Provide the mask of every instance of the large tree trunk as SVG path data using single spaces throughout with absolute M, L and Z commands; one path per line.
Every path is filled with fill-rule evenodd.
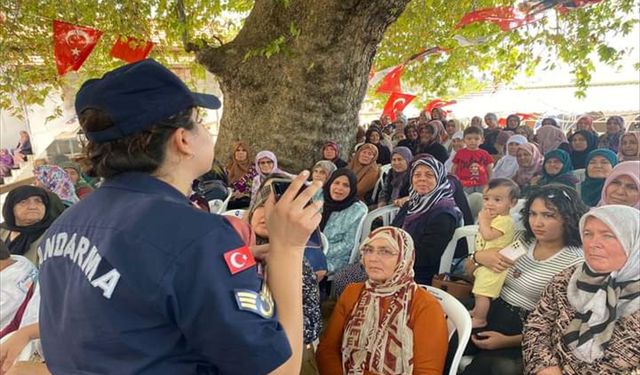
M 257 0 L 242 29 L 233 41 L 220 47 L 201 50 L 197 56 L 198 61 L 219 78 L 224 96 L 224 111 L 216 149 L 217 159 L 226 162 L 230 154 L 230 142 L 241 139 L 248 141 L 254 155 L 257 151 L 268 149 L 275 152 L 284 168 L 292 172 L 311 167 L 320 157 L 320 147 L 326 140 L 336 140 L 342 147 L 341 157 L 348 158 L 354 143 L 359 109 L 367 89 L 368 75 L 376 49 L 387 27 L 401 14 L 409 0 Z M 258 52 L 281 36 L 286 38 L 279 52 L 269 58 L 259 55 L 247 58 L 248 54 Z M 291 29 L 299 30 L 298 37 L 292 36 Z

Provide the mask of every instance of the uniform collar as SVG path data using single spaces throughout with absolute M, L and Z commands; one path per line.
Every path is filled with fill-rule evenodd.
M 188 198 L 174 187 L 159 179 L 148 174 L 139 172 L 124 172 L 106 181 L 101 187 L 110 188 L 123 189 L 150 194 L 156 194 L 161 195 L 166 198 L 177 202 L 189 204 Z

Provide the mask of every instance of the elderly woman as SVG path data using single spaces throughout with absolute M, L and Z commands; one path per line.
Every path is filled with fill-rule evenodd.
M 401 207 L 404 202 L 403 198 L 408 196 L 410 183 L 409 180 L 409 165 L 413 158 L 412 152 L 406 147 L 398 146 L 393 151 L 391 161 L 391 170 L 387 173 L 378 202 L 378 207 L 393 204 Z
M 39 167 L 35 168 L 34 172 L 35 178 L 35 185 L 43 188 L 57 195 L 66 208 L 80 201 L 76 193 L 74 184 L 68 174 L 61 167 L 54 165 L 44 165 Z
M 266 150 L 258 152 L 255 158 L 255 168 L 258 174 L 253 178 L 251 200 L 252 204 L 259 189 L 259 188 L 263 183 L 267 176 L 273 173 L 282 173 L 288 176 L 287 173 L 278 168 L 278 161 L 275 154 L 273 152 Z
M 566 135 L 559 127 L 556 120 L 553 118 L 544 118 L 542 121 L 542 126 L 538 130 L 536 136 L 541 152 L 545 154 L 550 151 L 557 149 L 559 145 L 567 141 Z
M 618 150 L 618 155 L 619 161 L 636 161 L 640 160 L 640 131 L 631 131 L 624 133 L 620 140 L 620 144 Z
M 602 191 L 601 199 L 598 205 L 600 206 L 613 204 L 624 205 L 640 209 L 640 161 L 628 161 L 617 164 L 614 168 L 605 181 Z
M 81 168 L 79 164 L 74 162 L 64 162 L 61 166 L 68 175 L 74 185 L 76 193 L 79 199 L 83 199 L 90 193 L 94 190 L 88 182 L 83 177 Z
M 313 269 L 306 256 L 307 251 L 305 248 L 305 258 L 303 258 L 302 277 L 303 329 L 304 350 L 303 351 L 303 368 L 315 368 L 315 356 L 312 343 L 319 337 L 322 323 L 320 315 L 320 299 L 318 283 Z M 260 190 L 253 204 L 248 211 L 244 218 L 249 224 L 255 234 L 256 241 L 256 245 L 261 247 L 260 251 L 254 249 L 254 253 L 258 253 L 263 255 L 257 257 L 268 260 L 269 244 L 269 229 L 267 225 L 266 211 L 264 206 L 271 192 L 270 186 L 267 186 L 272 176 L 268 176 Z M 266 264 L 263 272 L 268 272 L 268 264 Z M 311 249 L 314 251 L 321 251 L 316 249 Z M 313 371 L 304 373 L 315 373 Z
M 7 176 L 11 176 L 11 170 L 14 166 L 14 158 L 6 148 L 2 148 L 1 150 L 0 148 L 0 177 Z
M 544 292 L 536 309 L 530 314 L 525 326 L 523 345 L 525 373 L 534 375 L 627 374 L 638 368 L 640 361 L 640 296 L 638 292 L 640 285 L 640 211 L 634 208 L 620 205 L 610 205 L 596 208 L 584 215 L 580 221 L 580 232 L 584 248 L 585 262 L 567 269 L 555 276 Z
M 545 155 L 542 172 L 542 176 L 537 183 L 538 186 L 543 186 L 551 184 L 561 184 L 571 187 L 575 189 L 576 185 L 579 181 L 577 177 L 573 174 L 573 169 L 570 157 L 568 153 L 559 149 L 548 151 Z
M 323 146 L 321 150 L 322 160 L 326 160 L 331 162 L 338 168 L 342 168 L 347 166 L 346 162 L 340 158 L 340 147 L 336 142 L 332 141 L 327 141 Z
M 337 169 L 336 165 L 330 161 L 326 160 L 321 160 L 316 163 L 311 170 L 311 181 L 320 181 L 324 185 L 330 177 Z
M 520 145 L 528 143 L 526 137 L 517 134 L 509 137 L 506 143 L 503 157 L 498 160 L 493 170 L 492 178 L 512 178 L 518 170 L 517 154 L 518 148 Z
M 529 312 L 536 308 L 541 294 L 553 277 L 565 269 L 582 261 L 582 252 L 577 220 L 588 210 L 586 206 L 581 202 L 575 190 L 561 185 L 550 185 L 545 188 L 533 191 L 525 203 L 522 213 L 525 232 L 520 244 L 526 252 L 514 262 L 500 253 L 498 249 L 490 250 L 474 253 L 466 265 L 467 272 L 471 272 L 480 264 L 498 273 L 508 269 L 507 277 L 498 298 L 492 301 L 488 317 L 486 330 L 473 336 L 469 351 L 476 354 L 472 363 L 464 370 L 463 375 L 481 374 L 486 375 L 509 375 L 522 373 L 522 354 L 521 347 L 523 324 Z
M 513 179 L 523 191 L 527 188 L 531 180 L 536 176 L 540 176 L 542 172 L 543 157 L 535 144 L 531 143 L 526 143 L 519 146 L 517 150 L 516 155 L 518 165 L 518 169 L 513 177 Z
M 378 153 L 378 149 L 375 145 L 368 143 L 364 143 L 358 150 L 349 164 L 348 168 L 352 170 L 356 176 L 357 180 L 357 195 L 359 199 L 366 203 L 370 197 L 379 177 L 379 167 L 376 161 Z
M 610 175 L 617 162 L 617 157 L 615 153 L 608 149 L 599 148 L 589 153 L 587 160 L 587 166 L 585 172 L 585 179 L 581 184 L 580 188 L 581 192 L 581 197 L 585 204 L 591 207 L 596 206 L 600 199 L 606 178 Z
M 416 261 L 414 266 L 416 283 L 431 285 L 433 276 L 437 274 L 440 264 L 440 259 L 455 230 L 462 221 L 462 214 L 453 197 L 454 191 L 446 175 L 443 164 L 431 157 L 427 156 L 412 163 L 410 176 L 411 184 L 409 199 L 401 209 L 391 225 L 404 229 L 411 235 L 416 245 Z
M 317 357 L 321 375 L 360 374 L 442 374 L 447 350 L 447 328 L 444 314 L 437 300 L 417 285 L 413 278 L 414 247 L 412 237 L 400 228 L 382 227 L 373 231 L 360 248 L 363 266 L 368 277 L 366 282 L 349 285 L 339 299 L 318 348 Z
M 356 235 L 360 221 L 367 213 L 367 208 L 365 204 L 358 200 L 356 176 L 350 169 L 342 168 L 333 173 L 323 188 L 324 205 L 320 225 L 320 229 L 326 237 L 330 245 L 326 253 L 329 273 L 334 274 L 347 265 L 352 251 L 359 240 Z
M 56 200 L 57 196 L 48 193 L 44 189 L 33 186 L 20 186 L 8 192 L 2 211 L 4 222 L 0 226 L 0 237 L 7 245 L 12 254 L 22 255 L 37 265 L 37 248 L 42 235 L 62 211 L 53 208 L 52 200 Z
M 624 121 L 622 117 L 618 116 L 612 116 L 607 119 L 606 126 L 606 133 L 600 136 L 598 143 L 598 148 L 607 148 L 611 150 L 617 154 L 621 138 L 625 131 Z

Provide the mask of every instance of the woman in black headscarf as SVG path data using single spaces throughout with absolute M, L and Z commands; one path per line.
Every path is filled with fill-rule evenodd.
M 586 168 L 587 157 L 589 153 L 597 148 L 598 139 L 593 133 L 587 130 L 578 130 L 569 137 L 570 153 L 573 169 L 581 169 Z
M 334 172 L 323 187 L 324 203 L 321 221 L 319 227 L 330 243 L 326 254 L 329 274 L 333 274 L 347 265 L 352 251 L 356 245 L 356 234 L 361 218 L 368 213 L 366 205 L 359 201 L 357 194 L 357 178 L 351 170 L 346 168 L 341 168 Z
M 383 136 L 382 132 L 379 128 L 371 126 L 367 131 L 365 135 L 365 143 L 370 143 L 376 146 L 378 150 L 378 156 L 376 162 L 381 165 L 389 164 L 391 160 L 391 154 L 389 148 L 381 143 Z
M 0 237 L 7 245 L 12 254 L 22 255 L 38 265 L 36 248 L 37 249 L 41 236 L 62 211 L 53 207 L 60 206 L 60 202 L 53 202 L 59 198 L 38 187 L 25 185 L 16 188 L 9 192 L 2 210 L 4 221 L 0 226 Z

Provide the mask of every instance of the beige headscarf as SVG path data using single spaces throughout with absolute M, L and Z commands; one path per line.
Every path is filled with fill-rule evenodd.
M 342 362 L 344 372 L 353 375 L 363 374 L 365 367 L 379 375 L 413 374 L 413 332 L 408 325 L 411 301 L 418 287 L 414 280 L 413 266 L 415 257 L 413 240 L 407 232 L 399 228 L 391 227 L 382 227 L 373 231 L 361 246 L 361 249 L 375 239 L 385 239 L 393 249 L 399 252 L 399 261 L 391 278 L 380 284 L 371 280 L 367 281 L 345 325 L 342 344 Z M 391 298 L 387 311 L 380 311 L 382 298 Z

